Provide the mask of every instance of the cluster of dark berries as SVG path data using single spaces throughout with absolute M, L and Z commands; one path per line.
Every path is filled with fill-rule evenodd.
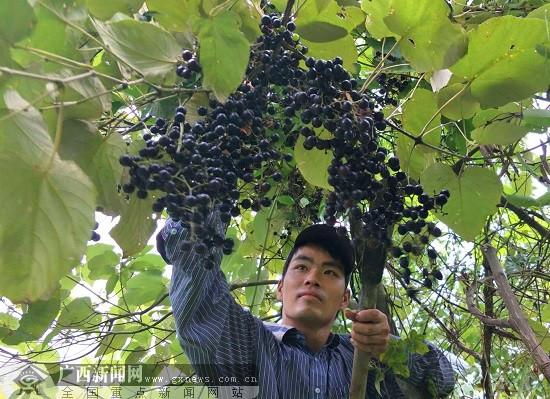
M 189 50 L 184 50 L 181 55 L 182 61 L 176 68 L 176 74 L 180 77 L 184 79 L 190 79 L 196 74 L 200 73 L 201 69 L 201 66 L 197 58 L 194 53 Z
M 323 60 L 307 57 L 308 48 L 301 44 L 293 21 L 284 25 L 280 15 L 273 13 L 263 16 L 260 27 L 262 34 L 252 48 L 244 81 L 224 104 L 212 99 L 207 106 L 196 108 L 200 119 L 192 123 L 187 122 L 185 105 L 178 107 L 170 120 L 157 119 L 144 135 L 145 145 L 136 156 L 124 155 L 119 161 L 130 170 L 130 181 L 121 188 L 128 194 L 135 191 L 139 198 L 146 198 L 149 192 L 155 191 L 154 211 L 159 212 L 165 209 L 171 218 L 178 220 L 192 231 L 191 240 L 183 243 L 183 249 L 191 249 L 206 256 L 209 267 L 213 265 L 211 248 L 220 247 L 226 255 L 231 252 L 234 243 L 216 232 L 206 221 L 212 210 L 218 209 L 221 221 L 227 223 L 246 209 L 256 211 L 272 205 L 275 188 L 283 178 L 281 171 L 283 165 L 292 161 L 291 150 L 301 135 L 305 149 L 332 152 L 334 159 L 328 170 L 330 185 L 335 189 L 326 196 L 324 219 L 328 224 L 335 225 L 341 218 L 350 217 L 362 224 L 362 233 L 367 238 L 380 240 L 388 249 L 392 247 L 393 225 L 404 235 L 437 236 L 426 221 L 429 211 L 444 204 L 449 195 L 446 191 L 433 196 L 418 185 L 411 185 L 399 162 L 381 142 L 380 138 L 388 131 L 388 125 L 381 110 L 389 97 L 380 92 L 362 93 L 357 82 L 344 68 L 342 59 Z M 194 54 L 187 50 L 182 53 L 183 64 L 178 65 L 176 73 L 184 78 L 200 71 L 200 65 Z M 400 249 L 406 254 L 413 251 L 405 241 Z M 425 249 L 429 241 L 420 243 Z

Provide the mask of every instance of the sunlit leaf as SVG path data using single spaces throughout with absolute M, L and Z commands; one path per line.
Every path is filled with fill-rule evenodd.
M 505 16 L 490 19 L 468 33 L 469 40 L 468 53 L 450 69 L 453 73 L 466 81 L 472 81 L 471 93 L 480 103 L 482 108 L 495 107 L 506 104 L 512 101 L 523 99 L 535 93 L 546 89 L 550 81 L 550 70 L 545 59 L 536 53 L 535 46 L 548 40 L 545 22 L 539 19 L 531 18 L 519 18 L 511 16 Z
M 199 33 L 200 53 L 200 61 L 202 66 L 204 78 L 203 83 L 205 87 L 211 89 L 219 100 L 223 100 L 241 84 L 249 59 L 250 46 L 249 42 L 239 28 L 239 17 L 232 12 L 228 12 L 201 21 Z
M 427 168 L 422 175 L 421 182 L 426 192 L 430 194 L 437 193 L 444 189 L 448 189 L 451 195 L 443 210 L 436 213 L 438 217 L 465 240 L 473 241 L 480 232 L 485 224 L 487 217 L 496 212 L 502 191 L 502 185 L 494 170 L 477 167 L 466 168 L 458 177 L 454 172 L 451 167 L 443 164 L 437 163 Z
M 95 190 L 91 181 L 73 162 L 61 160 L 53 151 L 53 145 L 39 113 L 14 92 L 7 92 L 4 98 L 7 109 L 1 110 L 2 120 L 0 124 L 0 167 L 11 172 L 0 174 L 0 202 L 12 205 L 0 208 L 0 272 L 4 277 L 0 282 L 0 293 L 16 302 L 37 300 L 53 291 L 61 277 L 79 262 L 94 223 Z
M 297 166 L 305 180 L 314 186 L 333 190 L 332 186 L 328 184 L 328 168 L 332 162 L 333 156 L 332 152 L 318 149 L 306 150 L 303 145 L 304 141 L 304 137 L 300 135 L 297 140 L 294 149 L 294 154 Z
M 181 50 L 173 36 L 162 28 L 149 23 L 129 19 L 105 24 L 96 20 L 94 24 L 102 39 L 110 50 L 127 64 L 154 82 L 160 83 L 167 79 L 174 78 L 168 74 L 175 74 L 176 63 Z

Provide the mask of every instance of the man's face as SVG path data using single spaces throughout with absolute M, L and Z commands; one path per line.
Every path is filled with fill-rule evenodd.
M 324 249 L 314 244 L 308 244 L 301 247 L 294 253 L 285 276 L 279 283 L 277 289 L 277 298 L 283 302 L 283 322 L 294 327 L 323 327 L 327 325 L 331 325 L 338 311 L 346 307 L 349 301 L 349 292 L 346 288 L 345 275 L 341 265 Z

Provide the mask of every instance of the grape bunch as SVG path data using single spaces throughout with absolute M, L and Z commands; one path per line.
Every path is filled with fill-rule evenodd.
M 308 48 L 301 44 L 293 20 L 284 25 L 280 14 L 272 13 L 262 17 L 260 29 L 262 34 L 251 48 L 250 60 L 243 82 L 224 104 L 210 98 L 209 103 L 195 109 L 200 120 L 190 123 L 185 105 L 177 107 L 171 120 L 158 119 L 143 135 L 145 145 L 136 156 L 124 155 L 120 160 L 122 165 L 129 168 L 130 181 L 121 188 L 128 194 L 135 192 L 139 198 L 145 198 L 152 192 L 156 198 L 152 208 L 156 213 L 166 209 L 169 216 L 192 230 L 191 239 L 183 243 L 183 249 L 192 249 L 206 257 L 208 266 L 213 266 L 210 248 L 220 247 L 225 255 L 232 252 L 233 242 L 218 233 L 205 222 L 208 216 L 215 208 L 224 224 L 248 209 L 255 211 L 272 206 L 274 187 L 282 184 L 284 162 L 293 167 L 291 151 L 300 137 L 305 149 L 331 152 L 334 156 L 328 171 L 328 183 L 334 188 L 325 197 L 325 222 L 334 225 L 344 218 L 352 218 L 361 223 L 363 237 L 378 240 L 393 251 L 402 262 L 426 249 L 431 260 L 434 250 L 427 247 L 429 236 L 437 236 L 437 228 L 426 221 L 430 211 L 445 204 L 449 196 L 448 190 L 435 195 L 424 192 L 422 186 L 410 183 L 398 160 L 382 142 L 390 137 L 391 126 L 385 119 L 382 108 L 393 100 L 386 93 L 401 89 L 402 80 L 386 80 L 382 91 L 360 92 L 358 82 L 345 69 L 341 58 L 322 60 L 307 56 Z M 200 85 L 201 68 L 198 57 L 191 50 L 184 50 L 176 72 L 184 85 Z M 394 226 L 402 237 L 424 237 L 418 243 L 403 239 L 401 245 L 394 245 L 392 239 Z

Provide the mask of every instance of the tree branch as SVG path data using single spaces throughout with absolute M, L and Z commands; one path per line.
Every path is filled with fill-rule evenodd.
M 482 250 L 483 254 L 491 270 L 499 292 L 510 315 L 510 322 L 515 331 L 518 332 L 522 340 L 527 347 L 540 371 L 544 374 L 545 378 L 550 382 L 550 358 L 538 341 L 524 314 L 521 309 L 498 259 L 495 248 L 489 245 L 483 245 Z
M 527 212 L 520 208 L 510 203 L 506 198 L 502 196 L 500 200 L 500 206 L 510 210 L 515 213 L 518 217 L 522 221 L 529 226 L 534 230 L 540 235 L 542 240 L 546 241 L 550 240 L 550 230 L 547 229 L 535 220 L 529 216 Z

